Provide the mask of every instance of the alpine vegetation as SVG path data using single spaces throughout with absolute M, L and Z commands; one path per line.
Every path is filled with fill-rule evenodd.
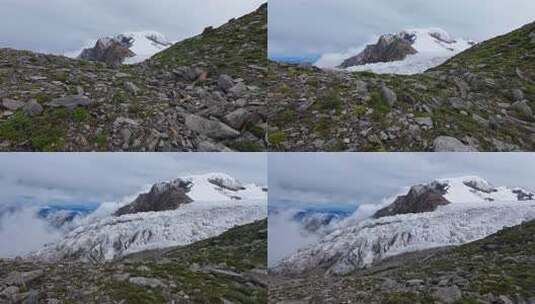
M 266 120 L 265 93 L 267 34 L 267 3 L 256 10 L 243 16 L 237 16 L 217 28 L 206 23 L 204 30 L 189 38 L 175 42 L 154 31 L 130 32 L 101 38 L 88 44 L 84 49 L 67 55 L 73 58 L 0 47 L 0 151 L 181 151 L 217 152 L 222 151 L 265 151 Z
M 505 11 L 481 10 L 493 6 L 484 1 L 474 1 L 467 5 L 467 11 L 456 15 L 435 17 L 432 25 L 426 12 L 437 14 L 440 9 L 451 8 L 458 0 L 440 4 L 431 3 L 423 5 L 417 1 L 404 2 L 403 9 L 397 4 L 367 1 L 353 2 L 338 0 L 328 7 L 318 3 L 297 10 L 296 4 L 274 1 L 276 12 L 270 22 L 270 72 L 268 141 L 273 151 L 390 151 L 394 152 L 417 151 L 450 152 L 491 151 L 531 151 L 535 149 L 535 138 L 533 57 L 535 48 L 535 15 L 526 14 L 509 18 L 506 10 L 522 10 L 522 6 L 509 5 Z M 313 63 L 307 62 L 275 61 L 285 55 L 284 51 L 307 58 L 319 52 L 321 58 Z M 311 25 L 307 29 L 308 19 L 298 17 L 311 15 L 332 20 L 334 25 L 321 29 Z M 296 23 L 302 25 L 302 35 L 294 35 L 300 30 L 283 31 L 291 26 L 285 7 L 290 7 Z M 340 54 L 336 52 L 353 37 L 359 37 L 360 45 Z M 480 18 L 472 18 L 464 30 L 458 28 L 461 16 L 471 12 Z M 386 10 L 376 9 L 370 17 L 363 14 L 371 8 L 384 6 Z M 501 19 L 494 27 L 489 25 L 486 18 Z M 378 29 L 395 23 L 384 33 Z M 397 26 L 403 20 L 418 24 L 409 24 Z M 528 1 L 518 0 L 526 5 L 534 5 Z

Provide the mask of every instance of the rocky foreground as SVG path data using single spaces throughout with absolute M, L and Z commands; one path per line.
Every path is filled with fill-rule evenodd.
M 535 220 L 515 227 L 505 229 L 482 240 L 457 247 L 448 247 L 417 252 L 389 258 L 367 269 L 358 271 L 345 276 L 330 276 L 318 271 L 296 276 L 270 275 L 270 286 L 269 303 L 290 304 L 323 303 L 410 304 L 416 303 L 483 304 L 528 304 L 535 303 Z
M 494 151 L 533 151 L 535 147 L 535 58 L 535 22 L 506 35 L 481 43 L 454 57 L 442 65 L 422 74 L 408 76 L 398 75 L 380 75 L 367 72 L 346 72 L 321 70 L 310 66 L 269 63 L 269 141 L 273 150 L 280 151 Z
M 217 237 L 198 242 L 188 246 L 138 253 L 119 260 L 99 265 L 94 265 L 71 261 L 52 263 L 19 259 L 13 260 L 0 260 L 0 303 L 169 303 L 267 303 L 267 220 L 254 223 L 234 228 Z
M 202 34 L 178 43 L 141 64 L 116 66 L 103 63 L 9 49 L 0 49 L 0 150 L 5 151 L 234 151 L 261 151 L 266 149 L 265 136 L 266 130 L 265 86 L 267 46 L 267 4 L 252 13 L 230 21 L 219 28 L 206 28 Z

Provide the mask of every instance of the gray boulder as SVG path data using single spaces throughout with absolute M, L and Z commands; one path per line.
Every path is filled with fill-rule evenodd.
M 135 285 L 137 285 L 141 287 L 147 287 L 154 288 L 161 287 L 165 287 L 165 286 L 160 280 L 153 278 L 137 277 L 133 277 L 129 279 L 129 282 Z
M 76 107 L 81 106 L 89 106 L 92 102 L 88 97 L 81 95 L 71 95 L 69 96 L 68 96 L 52 100 L 51 102 L 46 103 L 46 105 L 54 108 L 65 107 L 69 109 L 70 110 L 74 110 Z
M 225 92 L 228 92 L 235 85 L 233 80 L 232 77 L 223 74 L 218 78 L 217 85 L 219 88 Z
M 383 85 L 381 88 L 381 93 L 383 97 L 387 102 L 390 106 L 393 106 L 397 100 L 397 96 L 395 92 L 391 89 Z
M 446 136 L 440 136 L 434 140 L 433 145 L 435 152 L 477 152 L 478 150 L 471 146 L 463 144 L 462 142 L 455 138 Z
M 437 299 L 441 301 L 441 303 L 451 304 L 456 303 L 462 299 L 462 293 L 460 289 L 456 286 L 453 286 L 449 287 L 442 287 L 436 288 L 432 295 L 435 299 Z
M 33 99 L 24 105 L 23 110 L 27 115 L 32 116 L 36 116 L 42 113 L 44 109 L 43 108 L 36 100 Z
M 245 109 L 241 108 L 234 111 L 230 113 L 225 116 L 225 120 L 229 125 L 230 126 L 235 129 L 238 130 L 242 129 L 248 122 L 254 122 L 256 115 Z
M 518 101 L 512 104 L 511 108 L 518 113 L 523 117 L 528 118 L 532 118 L 533 116 L 533 111 L 526 100 L 521 100 L 523 101 Z
M 21 108 L 25 105 L 25 103 L 20 101 L 9 99 L 5 98 L 7 99 L 3 99 L 2 104 L 3 107 L 9 110 L 14 111 L 15 111 Z
M 219 121 L 207 119 L 193 114 L 190 114 L 185 117 L 185 123 L 188 128 L 198 133 L 206 136 L 210 138 L 219 140 L 230 139 L 240 136 L 240 132 Z

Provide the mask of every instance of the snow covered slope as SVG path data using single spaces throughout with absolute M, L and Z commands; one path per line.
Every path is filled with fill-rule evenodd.
M 407 252 L 438 247 L 463 244 L 483 238 L 500 230 L 505 227 L 517 225 L 525 221 L 535 219 L 535 203 L 533 194 L 519 188 L 494 187 L 480 177 L 464 177 L 438 180 L 427 185 L 438 185 L 445 186 L 445 196 L 450 201 L 450 205 L 440 206 L 432 212 L 394 215 L 375 219 L 370 218 L 359 222 L 346 221 L 353 224 L 339 225 L 337 229 L 317 243 L 283 260 L 274 270 L 284 272 L 301 272 L 321 268 L 333 273 L 346 273 L 368 266 L 381 259 Z
M 124 64 L 135 64 L 144 61 L 173 45 L 174 42 L 169 41 L 165 36 L 155 31 L 142 31 L 138 32 L 130 32 L 103 38 L 100 39 L 108 39 L 125 42 L 130 50 L 136 55 L 136 56 L 125 59 Z M 70 52 L 65 54 L 67 57 L 76 58 L 80 56 L 83 50 L 94 47 L 97 41 L 98 40 L 91 40 L 81 49 L 74 52 Z
M 408 35 L 412 37 L 412 46 L 418 53 L 409 55 L 403 60 L 388 62 L 373 63 L 355 66 L 347 68 L 348 71 L 370 71 L 381 74 L 408 74 L 406 75 L 421 73 L 431 68 L 439 65 L 461 52 L 471 47 L 475 44 L 473 41 L 462 39 L 454 39 L 444 30 L 437 28 L 432 28 L 428 29 L 409 29 L 393 35 Z
M 96 211 L 101 217 L 89 216 L 79 223 L 78 227 L 70 232 L 59 242 L 47 245 L 32 256 L 49 260 L 54 260 L 68 258 L 96 262 L 100 262 L 113 259 L 128 254 L 152 249 L 169 247 L 188 244 L 218 235 L 235 226 L 242 225 L 266 218 L 267 214 L 267 194 L 260 186 L 252 185 L 243 185 L 235 179 L 225 174 L 215 173 L 202 175 L 185 177 L 166 183 L 157 183 L 154 187 L 166 188 L 179 181 L 190 181 L 191 185 L 188 194 L 193 199 L 192 203 L 183 205 L 175 210 L 155 212 L 147 212 L 117 216 L 112 216 L 114 211 L 125 205 L 127 199 L 111 208 L 110 205 L 105 206 L 106 212 Z M 236 186 L 236 191 L 230 188 Z M 234 196 L 240 196 L 238 200 Z

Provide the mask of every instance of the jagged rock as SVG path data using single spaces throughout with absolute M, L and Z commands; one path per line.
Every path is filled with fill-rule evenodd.
M 233 128 L 237 130 L 241 130 L 247 123 L 253 123 L 253 125 L 256 121 L 256 115 L 243 108 L 240 108 L 230 113 L 225 116 L 225 121 Z
M 423 185 L 419 185 L 411 188 L 407 195 L 397 197 L 395 201 L 390 205 L 378 211 L 374 214 L 374 218 L 378 218 L 400 214 L 415 213 L 420 213 L 433 211 L 440 206 L 451 204 L 448 200 L 443 197 L 443 193 L 438 185 L 434 185 L 434 188 Z
M 160 280 L 153 278 L 137 277 L 133 277 L 129 279 L 129 282 L 135 285 L 137 285 L 141 287 L 148 287 L 152 288 L 165 287 L 165 283 L 164 285 Z
M 126 58 L 133 57 L 136 55 L 129 49 L 131 42 L 127 37 L 124 37 L 120 39 L 112 38 L 102 38 L 98 40 L 93 48 L 84 49 L 78 58 L 87 60 L 94 61 L 104 62 L 112 66 L 117 66 L 123 63 Z
M 359 54 L 344 61 L 340 67 L 345 68 L 372 63 L 397 61 L 405 59 L 409 55 L 418 53 L 412 46 L 415 36 L 408 33 L 403 32 L 395 35 L 390 34 L 381 36 L 376 45 L 369 45 Z
M 235 85 L 233 80 L 232 77 L 231 77 L 227 75 L 220 75 L 217 82 L 218 87 L 225 92 L 227 92 Z
M 71 95 L 69 96 L 68 96 L 52 100 L 51 102 L 46 103 L 46 105 L 52 107 L 56 108 L 61 107 L 65 107 L 69 109 L 70 110 L 74 110 L 76 107 L 81 106 L 86 107 L 90 105 L 91 105 L 92 101 L 88 97 L 81 95 Z
M 143 212 L 173 210 L 179 208 L 181 205 L 190 203 L 194 200 L 187 196 L 187 193 L 191 184 L 187 182 L 182 182 L 177 184 L 162 186 L 158 184 L 152 187 L 149 193 L 140 194 L 133 202 L 121 208 L 114 213 L 115 216 L 119 216 L 127 214 L 134 214 Z
M 7 109 L 13 111 L 15 111 L 23 107 L 24 107 L 25 103 L 23 102 L 11 99 L 4 98 L 2 102 L 2 106 Z
M 204 135 L 211 138 L 221 140 L 235 138 L 239 136 L 240 132 L 219 121 L 206 119 L 196 115 L 191 114 L 186 116 L 185 121 L 187 127 L 196 132 Z
M 446 136 L 441 136 L 436 138 L 433 143 L 433 147 L 435 152 L 477 152 L 477 149 L 471 146 L 463 144 L 462 142 L 455 138 Z
M 446 304 L 451 304 L 456 303 L 462 299 L 462 293 L 460 289 L 456 286 L 453 286 L 449 287 L 442 287 L 436 288 L 432 295 L 435 298 Z
M 512 104 L 511 107 L 514 110 L 524 117 L 527 118 L 532 118 L 533 116 L 533 112 L 526 99 L 521 101 L 518 101 Z
M 23 110 L 27 115 L 32 116 L 36 116 L 42 113 L 44 109 L 43 108 L 35 99 L 33 99 L 28 102 L 27 102 L 23 108 Z

